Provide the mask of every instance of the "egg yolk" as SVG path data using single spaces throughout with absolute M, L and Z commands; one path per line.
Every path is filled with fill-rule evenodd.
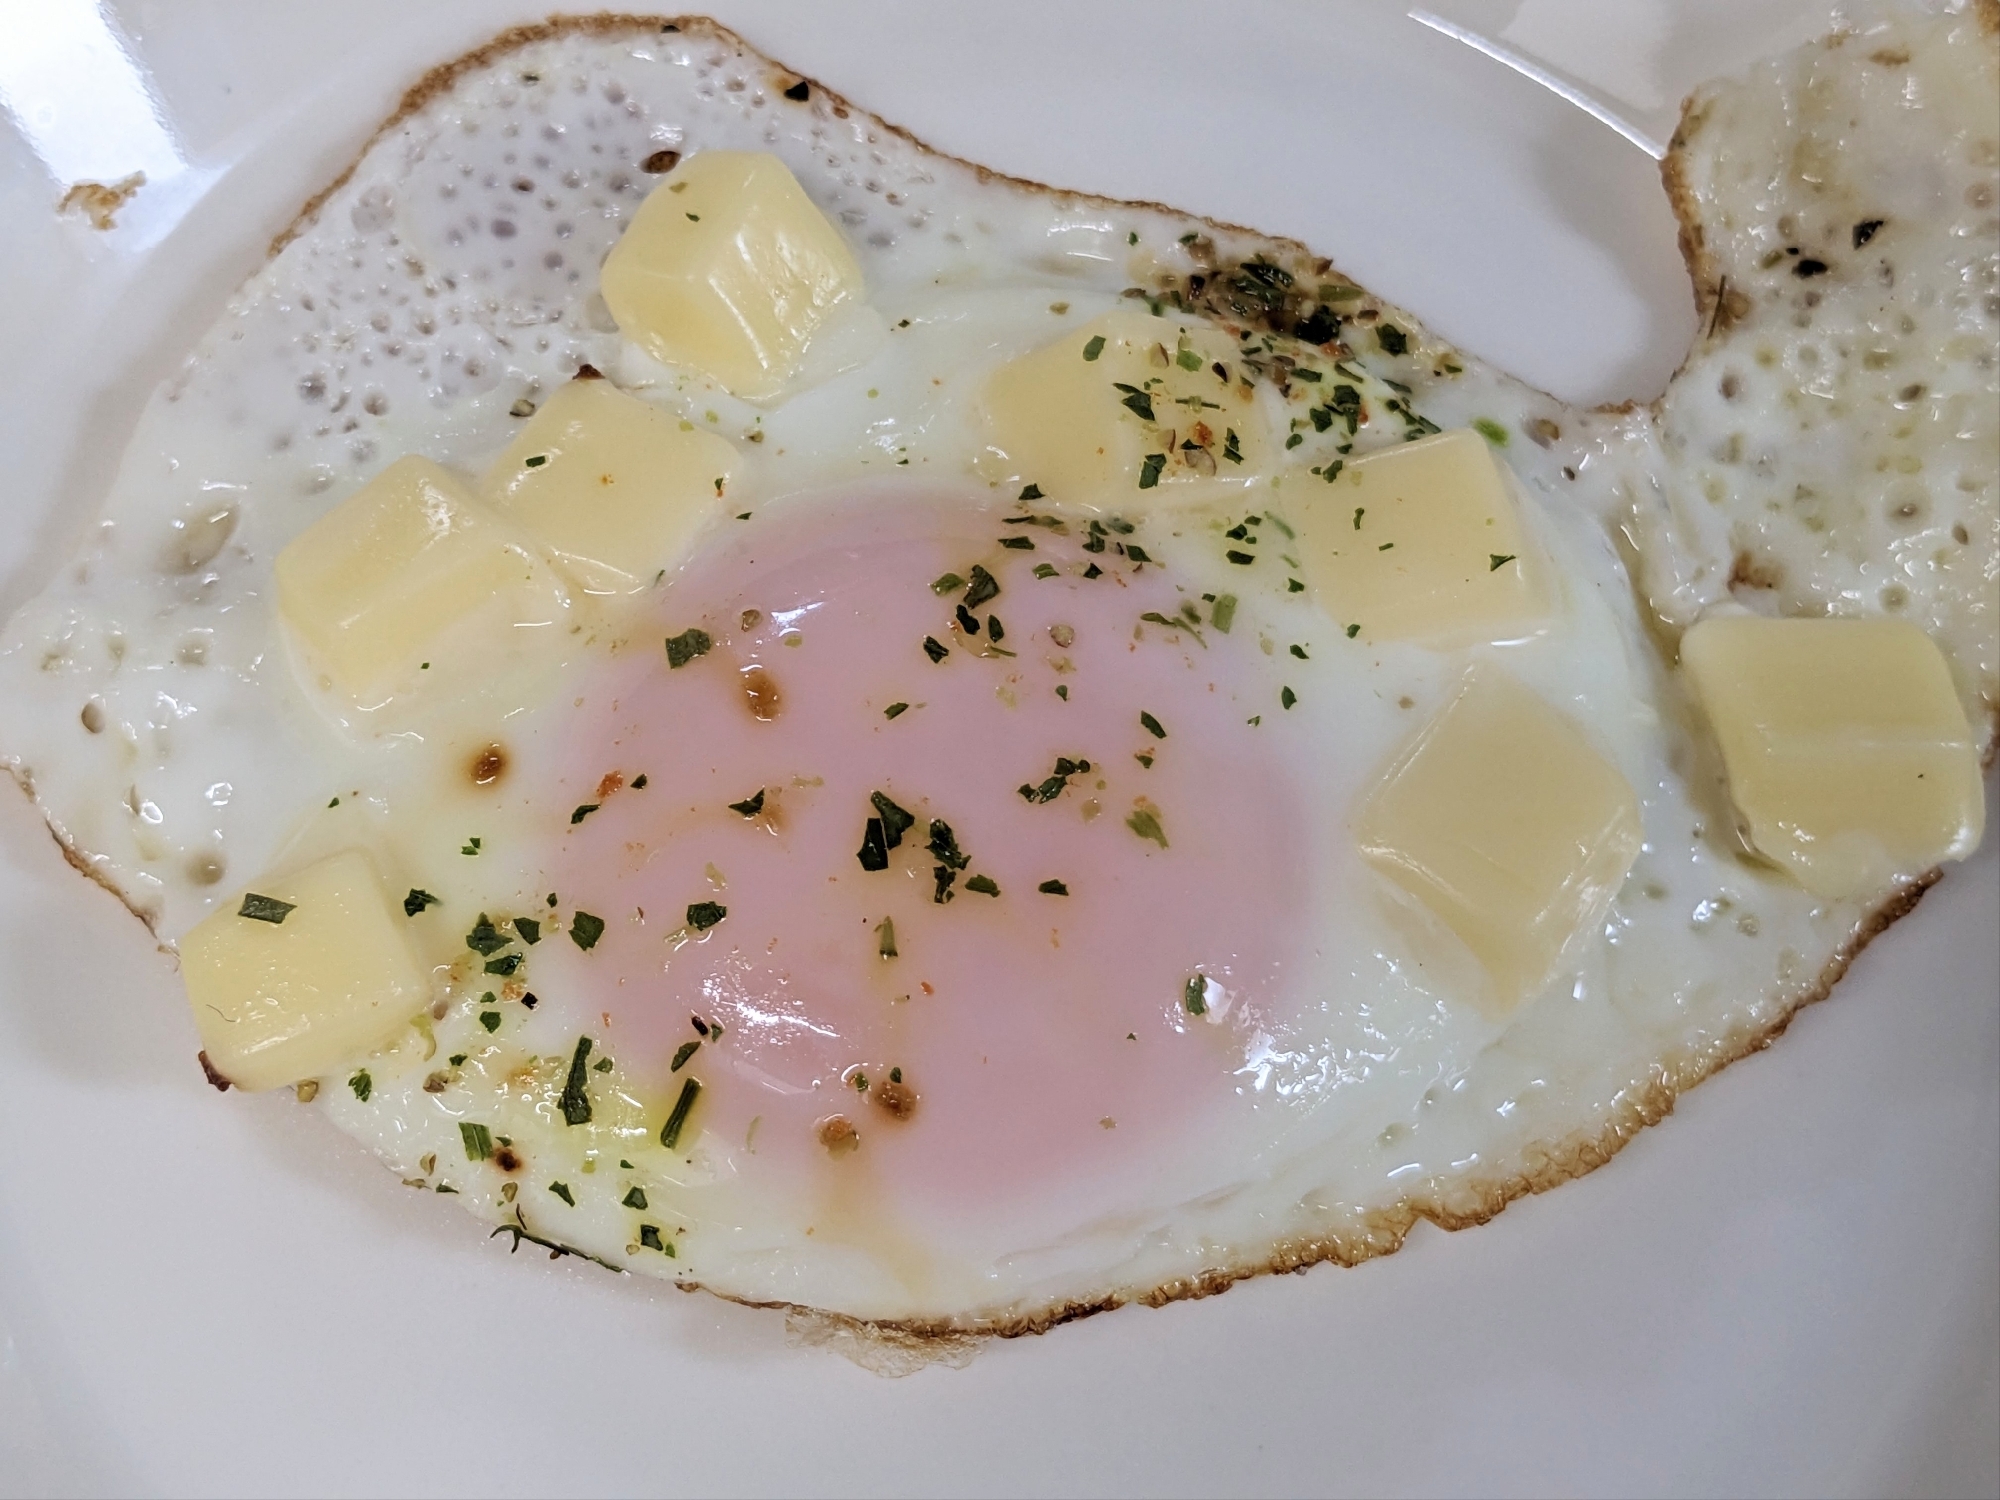
M 683 1137 L 778 1185 L 870 1180 L 900 1212 L 949 1220 L 1014 1212 L 1056 1186 L 1111 1193 L 1248 1104 L 1240 1077 L 1245 1030 L 1276 1009 L 1305 942 L 1310 846 L 1277 737 L 1247 721 L 1271 696 L 1254 631 L 1160 627 L 1195 597 L 1161 566 L 1120 555 L 1120 534 L 1079 523 L 1005 524 L 1019 508 L 930 495 L 851 497 L 738 523 L 660 592 L 657 610 L 577 714 L 564 774 L 588 812 L 566 833 L 560 900 L 604 917 L 604 934 L 587 953 L 544 943 L 538 988 L 560 987 L 664 1110 L 692 1077 L 703 1085 Z

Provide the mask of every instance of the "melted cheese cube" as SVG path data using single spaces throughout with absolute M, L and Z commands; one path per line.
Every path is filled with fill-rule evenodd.
M 1132 508 L 1150 501 L 1192 499 L 1219 486 L 1239 488 L 1264 475 L 1271 446 L 1251 388 L 1243 382 L 1235 341 L 1215 328 L 1183 325 L 1136 311 L 1118 310 L 999 368 L 990 378 L 980 403 L 987 447 L 979 466 L 994 479 L 1034 484 L 1057 500 Z
M 404 915 L 394 907 L 372 860 L 363 850 L 347 850 L 259 886 L 257 893 L 218 908 L 179 942 L 183 977 L 205 1053 L 213 1069 L 238 1087 L 255 1091 L 316 1078 L 359 1060 L 394 1037 L 430 999 L 430 980 L 403 936 Z M 290 906 L 278 922 L 240 914 L 246 905 L 274 915 L 270 901 Z
M 1642 828 L 1637 796 L 1620 772 L 1590 745 L 1579 726 L 1504 672 L 1481 666 L 1386 773 L 1359 813 L 1356 838 L 1363 858 L 1458 938 L 1482 966 L 1491 988 L 1475 999 L 1490 1016 L 1502 1017 L 1545 982 L 1569 941 L 1600 918 L 1641 850 Z
M 1302 563 L 1320 608 L 1342 625 L 1358 624 L 1369 640 L 1412 640 L 1443 647 L 1521 638 L 1536 631 L 1552 610 L 1546 567 L 1524 523 L 1509 477 L 1480 434 L 1460 428 L 1350 461 L 1330 485 L 1315 479 L 1286 489 L 1288 506 L 1304 508 L 1297 520 Z
M 279 611 L 335 683 L 361 706 L 374 706 L 408 683 L 453 675 L 453 669 L 510 648 L 510 627 L 547 625 L 563 611 L 563 595 L 529 538 L 474 499 L 455 478 L 427 458 L 403 457 L 308 528 L 279 554 L 275 566 Z
M 1816 895 L 1833 898 L 1875 890 L 1899 872 L 1911 873 L 1970 854 L 1980 839 L 1984 818 L 1983 787 L 1975 739 L 1943 654 L 1927 634 L 1911 622 L 1888 619 L 1778 619 L 1726 615 L 1700 621 L 1683 638 L 1680 658 L 1720 745 L 1730 791 L 1752 845 Z
M 600 290 L 621 331 L 658 361 L 701 369 L 738 397 L 758 401 L 776 395 L 798 367 L 808 342 L 837 305 L 864 292 L 862 275 L 839 230 L 819 211 L 781 160 L 764 153 L 709 150 L 686 158 L 644 201 L 603 265 Z
M 629 592 L 645 586 L 683 555 L 693 537 L 721 508 L 724 491 L 740 465 L 734 448 L 718 435 L 686 426 L 671 414 L 616 389 L 607 379 L 579 379 L 558 390 L 530 419 L 480 482 L 482 498 L 535 536 L 587 592 Z

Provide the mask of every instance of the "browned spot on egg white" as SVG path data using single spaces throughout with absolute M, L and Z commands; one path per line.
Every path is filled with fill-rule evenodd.
M 219 1072 L 211 1062 L 205 1050 L 198 1052 L 197 1057 L 205 1077 L 210 1084 L 219 1091 L 226 1091 L 232 1086 L 231 1081 Z
M 1747 551 L 1739 551 L 1733 562 L 1729 583 L 1730 589 L 1747 588 L 1761 590 L 1776 590 L 1782 585 L 1782 572 L 1777 562 L 1756 557 Z
M 907 1120 L 913 1116 L 918 1102 L 918 1095 L 907 1083 L 896 1079 L 886 1079 L 876 1084 L 871 1088 L 869 1096 L 878 1107 L 897 1120 Z
M 781 704 L 781 696 L 774 680 L 765 669 L 753 666 L 742 671 L 744 692 L 751 712 L 758 721 L 769 722 L 777 717 Z
M 839 1158 L 852 1153 L 860 1145 L 860 1134 L 854 1124 L 843 1115 L 833 1115 L 821 1120 L 816 1127 L 817 1139 L 832 1157 Z
M 476 785 L 489 786 L 498 782 L 505 773 L 508 763 L 504 747 L 495 742 L 488 745 L 474 756 L 469 767 L 470 780 Z
M 653 152 L 642 160 L 641 169 L 649 174 L 662 174 L 670 171 L 679 163 L 680 152 L 669 149 L 663 149 Z
M 622 788 L 626 784 L 622 773 L 616 770 L 607 773 L 597 785 L 595 796 L 601 802 Z
M 511 1148 L 502 1146 L 495 1150 L 492 1159 L 497 1167 L 504 1172 L 511 1173 L 518 1171 L 522 1165 L 521 1157 Z

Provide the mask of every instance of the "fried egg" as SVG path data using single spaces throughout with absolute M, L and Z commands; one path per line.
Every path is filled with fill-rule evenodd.
M 1085 1311 L 1215 1291 L 1248 1274 L 1393 1251 L 1419 1216 L 1456 1227 L 1598 1164 L 1691 1083 L 1762 1042 L 1978 835 L 1996 689 L 1994 36 L 1978 18 L 1947 14 L 1808 49 L 1694 100 L 1671 166 L 1709 332 L 1657 412 L 1577 412 L 1482 366 L 1298 247 L 1171 213 L 1015 183 L 937 155 L 705 22 L 557 21 L 432 77 L 248 284 L 143 414 L 91 545 L 9 624 L 0 655 L 7 761 L 71 853 L 178 950 L 213 1083 L 293 1090 L 417 1189 L 453 1198 L 499 1235 L 730 1296 L 927 1334 L 1033 1331 Z M 1932 165 L 1919 184 L 1893 170 L 1912 140 Z

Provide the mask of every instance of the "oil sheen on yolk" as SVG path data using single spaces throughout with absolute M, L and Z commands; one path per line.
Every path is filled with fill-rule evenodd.
M 1006 510 L 931 498 L 815 505 L 790 519 L 744 524 L 662 594 L 658 613 L 581 715 L 566 777 L 586 793 L 610 770 L 648 785 L 616 793 L 567 835 L 561 899 L 608 918 L 602 942 L 585 955 L 560 942 L 538 984 L 574 988 L 562 1004 L 601 1032 L 635 1080 L 669 1102 L 687 1075 L 705 1085 L 694 1123 L 740 1173 L 793 1192 L 867 1181 L 899 1223 L 972 1212 L 1015 1213 L 1053 1185 L 1135 1189 L 1153 1163 L 1249 1102 L 1241 1092 L 1242 1027 L 1277 1007 L 1306 934 L 1308 847 L 1276 736 L 1252 726 L 1236 690 L 1265 669 L 1252 632 L 1134 636 L 1141 614 L 1175 612 L 1184 596 L 1165 572 L 1104 554 L 1105 576 L 1086 580 L 1078 533 L 1000 524 Z M 978 656 L 932 581 L 980 563 L 1002 586 L 975 614 L 1003 620 L 1005 655 Z M 875 790 L 917 817 L 881 872 L 857 859 Z M 936 904 L 927 827 L 942 818 L 969 859 L 947 904 Z M 656 642 L 694 626 L 713 637 L 711 652 L 674 670 Z M 697 1014 L 725 1029 L 674 1077 L 669 1066 Z M 1019 794 L 1050 777 L 1059 756 L 1091 764 L 1046 804 Z M 690 903 L 714 901 L 728 916 L 704 934 L 673 937 Z M 878 1099 L 894 1067 L 917 1102 L 901 1120 Z M 859 1130 L 859 1148 L 836 1155 L 820 1136 L 834 1114 Z M 1141 800 L 1156 814 L 1167 848 L 1128 825 Z M 1208 1016 L 1190 1015 L 1184 993 L 1193 975 L 1207 976 Z M 883 920 L 893 920 L 897 958 L 880 956 Z M 922 649 L 927 635 L 951 649 L 937 664 Z M 1001 549 L 1007 534 L 1032 538 L 1034 551 Z M 763 791 L 761 816 L 730 809 Z M 983 874 L 999 896 L 967 887 Z

